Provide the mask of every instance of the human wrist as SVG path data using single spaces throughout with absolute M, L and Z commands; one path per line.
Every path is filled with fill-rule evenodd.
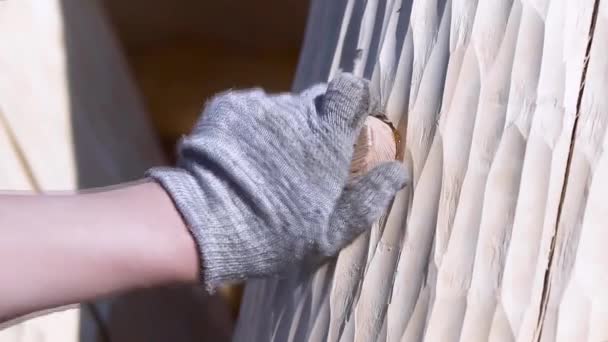
M 144 228 L 148 236 L 146 250 L 148 263 L 151 272 L 158 274 L 159 281 L 165 283 L 193 283 L 199 281 L 199 262 L 196 244 L 183 219 L 172 200 L 163 187 L 151 179 L 147 179 L 140 189 L 135 189 L 140 193 L 136 195 L 139 200 L 147 203 L 142 204 L 146 210 Z

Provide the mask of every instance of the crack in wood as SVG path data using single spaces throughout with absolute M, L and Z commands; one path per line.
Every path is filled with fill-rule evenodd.
M 551 287 L 550 281 L 556 243 L 557 235 L 566 195 L 569 182 L 569 177 L 576 139 L 576 134 L 581 113 L 580 112 L 583 94 L 585 90 L 585 85 L 590 56 L 599 9 L 599 4 L 600 0 L 595 0 L 593 6 L 588 36 L 588 40 L 585 52 L 578 96 L 577 95 L 576 110 L 572 131 L 570 144 L 566 164 L 562 189 L 558 206 L 556 222 L 550 245 L 547 265 L 544 275 L 540 306 L 535 332 L 534 341 L 538 342 L 541 341 L 544 326 L 543 324 L 548 304 Z
M 40 192 L 41 188 L 35 176 L 32 168 L 29 162 L 26 157 L 25 153 L 21 147 L 15 133 L 13 129 L 10 125 L 6 117 L 0 107 L 0 125 L 4 127 L 8 139 L 22 167 L 26 177 L 32 188 L 36 192 Z

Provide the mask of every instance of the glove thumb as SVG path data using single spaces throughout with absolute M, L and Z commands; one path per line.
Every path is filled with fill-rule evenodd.
M 372 224 L 382 215 L 397 192 L 406 186 L 410 177 L 400 162 L 387 162 L 376 167 L 364 175 L 354 178 L 344 189 L 332 214 L 326 231 L 320 244 L 322 254 L 326 256 L 332 256 L 366 230 L 371 228 Z
M 341 129 L 348 133 L 351 133 L 357 136 L 367 116 L 377 109 L 377 101 L 371 96 L 370 92 L 369 81 L 365 79 L 357 77 L 349 73 L 343 73 L 335 77 L 327 86 L 327 90 L 320 108 L 320 116 L 334 128 Z

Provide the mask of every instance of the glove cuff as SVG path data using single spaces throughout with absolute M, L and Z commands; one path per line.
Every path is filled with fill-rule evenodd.
M 185 169 L 169 167 L 156 167 L 147 171 L 146 176 L 151 178 L 160 184 L 168 194 L 183 219 L 195 241 L 198 251 L 201 281 L 205 284 L 207 290 L 211 293 L 221 284 L 244 280 L 251 276 L 270 273 L 271 265 L 276 257 L 259 237 L 246 230 L 236 228 L 240 226 L 234 221 L 236 217 L 229 217 L 229 212 L 209 207 L 209 195 L 205 190 L 205 184 L 201 184 L 198 178 Z

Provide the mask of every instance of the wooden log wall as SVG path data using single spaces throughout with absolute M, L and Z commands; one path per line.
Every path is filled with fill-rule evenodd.
M 315 0 L 311 4 L 307 31 L 294 86 L 295 91 L 330 78 L 342 69 L 369 78 L 389 117 L 402 135 L 403 164 L 411 171 L 413 184 L 398 194 L 387 213 L 367 234 L 311 275 L 296 269 L 287 278 L 250 281 L 247 285 L 235 336 L 236 341 L 603 341 L 608 340 L 608 229 L 608 202 L 601 197 L 608 189 L 608 155 L 604 155 L 608 102 L 603 94 L 608 88 L 608 0 L 358 0 L 330 1 Z

